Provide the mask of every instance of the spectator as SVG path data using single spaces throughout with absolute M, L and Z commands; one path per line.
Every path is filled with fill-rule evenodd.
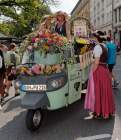
M 116 44 L 112 41 L 110 37 L 107 37 L 107 42 L 106 46 L 108 50 L 108 61 L 107 59 L 108 68 L 110 72 L 112 79 L 114 88 L 115 87 L 117 87 L 119 83 L 116 79 L 113 71 L 114 67 L 116 63 L 116 60 L 117 48 Z
M 117 52 L 120 52 L 121 49 L 120 44 L 117 38 L 115 41 L 115 43 L 117 48 Z
M 90 119 L 94 117 L 101 117 L 105 119 L 107 119 L 111 116 L 109 115 L 113 115 L 115 111 L 114 98 L 113 98 L 111 82 L 111 77 L 107 67 L 107 62 L 108 52 L 106 48 L 103 43 L 104 39 L 105 40 L 103 32 L 99 31 L 94 34 L 95 40 L 97 40 L 98 44 L 95 46 L 93 51 L 94 55 L 94 62 L 93 62 L 88 83 L 87 92 L 85 100 L 85 109 L 87 109 L 91 111 L 90 116 L 85 118 L 86 119 Z
M 12 81 L 15 80 L 16 76 L 14 72 L 14 69 L 16 66 L 17 65 L 20 63 L 20 56 L 15 52 L 16 50 L 16 44 L 15 43 L 11 43 L 9 49 L 9 51 L 7 53 L 7 61 L 6 59 L 7 63 L 7 67 L 6 71 L 7 75 L 5 83 L 6 87 L 6 94 L 8 95 L 9 90 L 12 84 Z M 18 90 L 16 87 L 17 86 L 14 86 L 15 90 L 15 96 L 19 95 Z
M 1 105 L 4 98 L 5 90 L 4 84 L 5 72 L 6 72 L 4 60 L 4 55 L 3 54 L 5 50 L 6 46 L 1 44 L 0 45 L 0 109 L 1 111 L 2 107 Z

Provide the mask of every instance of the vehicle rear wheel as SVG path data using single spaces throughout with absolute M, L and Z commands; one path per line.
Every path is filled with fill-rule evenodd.
M 26 117 L 26 124 L 27 128 L 31 131 L 35 131 L 40 128 L 40 127 L 42 123 L 43 118 L 43 114 L 41 109 L 36 109 L 38 110 L 28 110 Z

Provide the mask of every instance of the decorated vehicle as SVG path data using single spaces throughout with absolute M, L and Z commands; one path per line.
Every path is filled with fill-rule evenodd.
M 40 33 L 32 33 L 23 43 L 20 48 L 23 55 L 22 64 L 18 67 L 16 72 L 17 76 L 16 84 L 20 90 L 24 92 L 24 95 L 22 99 L 22 107 L 28 109 L 26 117 L 26 124 L 28 129 L 32 131 L 37 130 L 40 126 L 44 117 L 43 110 L 56 110 L 69 105 L 75 102 L 81 98 L 82 91 L 83 87 L 82 86 L 87 82 L 88 76 L 87 78 L 90 63 L 91 65 L 92 58 L 92 54 L 91 49 L 92 45 L 91 40 L 78 37 L 75 38 L 73 43 L 69 43 L 66 37 L 64 37 L 56 33 L 44 32 Z
M 95 42 L 96 44 L 95 40 L 88 38 L 76 37 L 74 41 L 74 44 L 75 54 L 79 56 L 79 59 L 80 67 L 82 75 L 81 79 L 83 88 L 85 87 L 86 89 L 87 83 L 87 82 L 89 74 L 90 66 L 93 60 L 93 50 L 92 52 L 94 45 L 95 47 Z

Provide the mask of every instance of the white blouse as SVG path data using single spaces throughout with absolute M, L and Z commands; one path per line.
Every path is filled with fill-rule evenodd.
M 98 57 L 99 59 L 102 54 L 102 49 L 100 45 L 99 44 L 95 46 L 93 52 L 95 58 Z
M 2 68 L 2 57 L 0 55 L 0 68 Z

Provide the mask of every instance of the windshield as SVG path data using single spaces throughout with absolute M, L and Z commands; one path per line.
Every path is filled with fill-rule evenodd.
M 22 62 L 22 64 L 28 63 L 32 63 L 41 64 L 47 65 L 60 64 L 61 62 L 61 54 L 58 53 L 58 54 L 53 53 L 55 54 L 46 54 L 45 56 L 45 54 L 38 51 L 30 51 L 32 52 L 28 51 L 25 51 L 23 55 Z
M 25 51 L 22 58 L 22 64 L 29 63 L 35 62 L 34 61 L 34 53 L 33 52 Z

